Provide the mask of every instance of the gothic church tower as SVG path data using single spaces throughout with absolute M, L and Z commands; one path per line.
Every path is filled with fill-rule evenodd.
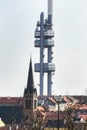
M 24 96 L 23 100 L 24 98 L 23 104 L 24 102 L 23 107 L 24 107 L 23 110 L 24 119 L 24 123 L 27 128 L 32 129 L 31 127 L 33 126 L 36 119 L 35 120 L 36 116 L 35 118 L 36 113 L 35 115 L 36 111 L 37 105 L 37 91 L 34 87 L 33 73 L 32 66 L 32 61 L 30 57 L 30 63 L 28 77 L 27 84 L 27 88 L 25 88 L 24 92 Z

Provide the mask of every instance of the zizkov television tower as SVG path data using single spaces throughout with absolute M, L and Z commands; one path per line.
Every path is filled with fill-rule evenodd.
M 44 13 L 42 12 L 40 16 L 40 21 L 37 22 L 35 33 L 35 47 L 41 48 L 40 49 L 40 63 L 35 63 L 35 72 L 39 72 L 40 74 L 40 96 L 41 96 L 45 95 L 43 93 L 44 86 L 46 86 L 47 86 L 47 91 L 47 95 L 50 96 L 52 95 L 52 84 L 53 84 L 52 80 L 52 76 L 55 70 L 55 65 L 53 62 L 52 64 L 53 54 L 52 48 L 54 47 L 54 42 L 53 38 L 54 36 L 54 32 L 52 28 L 53 25 L 52 20 L 53 3 L 53 0 L 48 0 L 48 18 L 46 19 L 44 19 Z M 47 73 L 47 85 L 46 84 L 46 82 L 44 85 L 44 73 Z M 46 55 L 47 60 L 45 63 L 44 59 Z M 47 49 L 47 54 L 44 53 L 44 50 Z

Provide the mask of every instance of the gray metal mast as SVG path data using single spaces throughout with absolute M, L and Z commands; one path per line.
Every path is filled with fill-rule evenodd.
M 41 96 L 45 94 L 43 94 L 44 84 L 44 73 L 47 73 L 47 95 L 50 96 L 52 95 L 52 74 L 55 70 L 55 64 L 52 63 L 53 56 L 52 55 L 53 51 L 52 53 L 52 47 L 54 46 L 54 42 L 52 38 L 54 37 L 54 33 L 52 29 L 52 12 L 53 0 L 48 0 L 48 17 L 45 21 L 44 17 L 44 13 L 42 12 L 40 16 L 40 21 L 37 22 L 35 33 L 35 47 L 39 47 L 40 49 L 40 63 L 36 63 L 35 66 L 35 72 L 39 72 L 40 74 L 40 94 Z M 47 53 L 47 62 L 48 63 L 44 62 L 44 56 L 46 56 L 44 53 L 44 49 L 47 49 L 48 55 Z M 45 85 L 46 87 L 46 84 Z

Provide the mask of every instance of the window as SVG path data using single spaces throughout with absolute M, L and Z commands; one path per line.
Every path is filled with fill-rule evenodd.
M 36 108 L 36 100 L 34 100 L 34 108 Z
M 26 107 L 27 109 L 31 109 L 31 101 L 30 100 L 26 100 Z

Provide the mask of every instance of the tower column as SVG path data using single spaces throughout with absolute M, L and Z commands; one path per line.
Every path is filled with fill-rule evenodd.
M 41 44 L 40 51 L 40 95 L 43 95 L 43 88 L 44 84 L 43 79 L 44 81 L 43 77 L 44 79 L 44 73 L 43 69 L 44 57 L 43 58 L 44 54 L 44 46 L 43 48 L 44 40 L 44 15 L 45 14 L 41 13 L 40 20 L 41 25 L 40 34 L 40 46 Z
M 48 72 L 48 76 L 47 89 L 47 95 L 51 96 L 52 94 L 51 90 L 52 92 L 52 76 L 51 71 Z M 50 46 L 48 49 L 48 63 L 52 63 L 52 48 Z

